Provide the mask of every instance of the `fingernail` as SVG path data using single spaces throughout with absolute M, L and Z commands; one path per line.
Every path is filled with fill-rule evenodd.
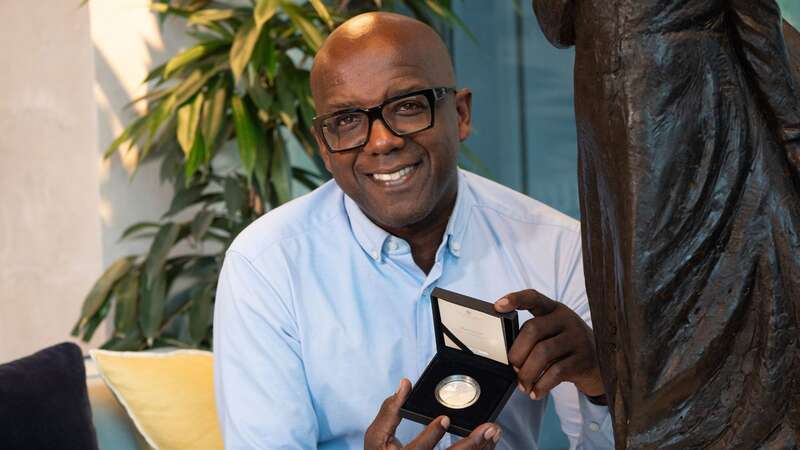
M 504 297 L 502 298 L 496 302 L 496 305 L 502 307 L 508 306 L 510 302 L 509 301 L 506 297 Z
M 402 380 L 401 380 L 397 388 L 395 395 L 397 395 L 399 394 L 401 389 L 402 389 L 402 384 L 403 386 Z
M 530 394 L 530 398 L 533 400 L 537 400 L 538 399 L 536 395 L 535 391 L 532 390 Z
M 512 366 L 513 370 L 517 373 L 518 373 L 520 369 L 515 366 Z
M 518 383 L 518 388 L 520 392 L 525 393 L 526 393 L 526 389 L 524 387 L 521 383 Z
M 496 431 L 494 427 L 490 427 L 484 432 L 484 436 L 483 434 L 484 439 L 488 441 L 489 440 L 495 435 Z
M 448 429 L 450 424 L 450 420 L 449 417 L 446 416 L 441 419 L 440 424 L 444 430 L 447 430 Z
M 498 443 L 501 437 L 502 433 L 502 429 L 498 428 L 497 432 L 494 437 L 494 442 L 497 443 Z

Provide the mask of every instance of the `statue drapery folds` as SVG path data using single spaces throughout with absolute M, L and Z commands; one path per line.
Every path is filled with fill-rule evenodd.
M 533 0 L 534 11 L 547 38 L 558 47 L 575 46 L 575 102 L 578 137 L 580 195 L 586 277 L 601 367 L 609 394 L 619 448 L 797 448 L 800 443 L 800 174 L 800 35 L 781 19 L 779 6 L 771 0 Z

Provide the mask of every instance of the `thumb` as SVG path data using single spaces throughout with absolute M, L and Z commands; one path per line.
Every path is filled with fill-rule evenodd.
M 401 420 L 399 413 L 401 407 L 405 401 L 410 391 L 411 387 L 409 380 L 403 378 L 396 393 L 388 398 L 383 402 L 379 411 L 376 417 L 366 431 L 365 438 L 365 448 L 373 447 L 378 448 L 386 445 L 394 441 L 395 432 Z
M 431 450 L 441 439 L 444 435 L 446 430 L 449 426 L 451 420 L 446 416 L 440 416 L 432 421 L 408 446 L 404 447 L 404 450 Z
M 463 439 L 452 446 L 447 450 L 489 450 L 494 449 L 502 434 L 500 427 L 494 424 L 489 423 L 480 426 L 473 431 L 467 438 Z
M 528 289 L 521 291 L 510 293 L 495 303 L 495 310 L 502 313 L 509 312 L 516 310 L 528 310 L 535 316 L 540 316 L 548 314 L 552 312 L 558 307 L 559 303 L 552 300 L 546 296 L 533 289 Z

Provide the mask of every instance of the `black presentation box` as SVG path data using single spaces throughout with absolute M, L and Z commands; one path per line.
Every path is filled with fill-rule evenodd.
M 442 289 L 436 287 L 431 294 L 431 301 L 437 352 L 413 388 L 400 411 L 401 417 L 426 425 L 439 416 L 446 415 L 452 420 L 448 432 L 465 437 L 479 425 L 495 420 L 513 392 L 517 383 L 517 375 L 508 361 L 507 354 L 519 330 L 517 311 L 502 314 L 495 312 L 493 304 Z M 437 400 L 435 391 L 442 380 L 453 375 L 466 375 L 480 384 L 480 395 L 474 403 L 464 408 L 454 409 L 445 406 Z

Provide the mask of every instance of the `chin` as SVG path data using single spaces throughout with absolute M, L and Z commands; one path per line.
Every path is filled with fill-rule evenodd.
M 384 210 L 382 214 L 377 214 L 373 216 L 374 220 L 378 221 L 380 225 L 391 228 L 403 228 L 411 226 L 424 220 L 428 214 L 424 211 L 410 211 L 399 205 L 396 209 L 403 211 L 398 214 L 386 214 Z

